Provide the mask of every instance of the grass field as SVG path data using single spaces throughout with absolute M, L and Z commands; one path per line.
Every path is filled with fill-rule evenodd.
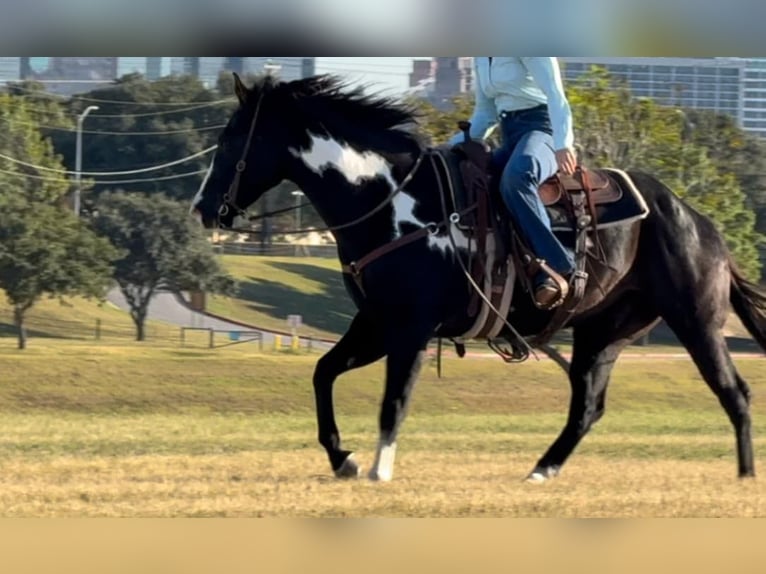
M 106 339 L 124 339 L 129 340 L 135 337 L 135 327 L 128 314 L 107 302 L 100 304 L 96 301 L 79 298 L 68 298 L 62 302 L 56 299 L 43 299 L 28 311 L 25 321 L 31 346 L 38 344 L 34 339 L 64 339 L 93 341 L 96 337 L 98 328 L 100 336 Z M 13 312 L 4 295 L 0 290 L 0 338 L 17 338 L 17 331 L 13 321 Z M 147 321 L 146 335 L 151 340 L 178 340 L 178 328 L 157 321 Z
M 258 353 L 248 345 L 221 349 L 190 348 L 48 340 L 23 352 L 14 351 L 12 340 L 0 338 L 0 517 L 337 516 L 766 516 L 763 482 L 737 481 L 733 434 L 725 415 L 688 360 L 650 360 L 628 356 L 617 365 L 608 400 L 607 413 L 575 453 L 558 479 L 539 487 L 520 482 L 561 428 L 567 408 L 568 387 L 559 368 L 545 361 L 510 367 L 497 360 L 445 359 L 443 379 L 437 379 L 434 364 L 428 364 L 415 391 L 411 410 L 400 439 L 394 482 L 387 484 L 333 480 L 323 450 L 316 442 L 311 374 L 317 355 Z M 355 449 L 364 468 L 372 462 L 383 368 L 382 362 L 343 376 L 336 386 L 337 416 L 345 444 Z M 754 390 L 753 416 L 757 469 L 766 457 L 766 364 L 763 359 L 741 359 L 737 365 Z
M 336 339 L 345 331 L 354 313 L 354 308 L 344 288 L 338 260 L 324 258 L 269 257 L 227 255 L 222 258 L 227 270 L 238 280 L 239 292 L 235 297 L 222 297 L 212 296 L 208 298 L 208 310 L 214 313 L 233 318 L 268 329 L 287 330 L 286 319 L 288 314 L 302 314 L 304 324 L 301 333 L 308 336 Z

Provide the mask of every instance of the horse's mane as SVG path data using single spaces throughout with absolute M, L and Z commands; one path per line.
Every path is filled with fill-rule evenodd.
M 365 86 L 352 86 L 339 77 L 325 74 L 287 82 L 281 82 L 269 76 L 258 79 L 252 89 L 254 93 L 264 89 L 264 94 L 273 93 L 281 102 L 290 101 L 296 104 L 306 117 L 316 120 L 319 126 L 332 125 L 332 135 L 351 141 L 359 142 L 360 138 L 366 139 L 375 133 L 385 132 L 389 136 L 411 143 L 418 144 L 418 135 L 414 133 L 420 115 L 414 105 L 394 97 L 365 93 Z

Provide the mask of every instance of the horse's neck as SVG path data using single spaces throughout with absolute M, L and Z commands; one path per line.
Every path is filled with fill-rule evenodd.
M 407 208 L 407 196 L 401 189 L 402 182 L 409 180 L 421 151 L 416 149 L 376 149 L 362 150 L 324 138 L 314 137 L 310 148 L 298 156 L 310 171 L 307 192 L 319 213 L 329 227 L 345 226 L 334 232 L 340 251 L 357 257 L 374 248 L 393 239 L 396 233 L 397 221 L 408 218 L 407 212 L 402 216 L 402 203 Z M 338 185 L 339 175 L 342 183 Z

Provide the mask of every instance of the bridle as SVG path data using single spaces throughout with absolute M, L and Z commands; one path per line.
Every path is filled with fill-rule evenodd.
M 247 166 L 246 160 L 251 146 L 264 93 L 262 90 L 258 99 L 253 117 L 241 156 L 235 167 L 235 174 L 227 192 L 223 196 L 223 201 L 218 210 L 219 217 L 225 217 L 232 209 L 238 216 L 247 216 L 246 210 L 238 206 L 236 202 L 241 178 Z M 332 232 L 352 227 L 369 219 L 391 203 L 394 199 L 410 182 L 419 168 L 427 152 L 421 150 L 414 164 L 407 174 L 393 192 L 388 195 L 384 200 L 370 211 L 351 221 L 339 225 L 317 228 L 287 231 L 291 233 L 324 232 Z M 265 218 L 269 216 L 296 209 L 292 207 L 286 209 L 250 217 L 248 219 L 252 221 Z M 230 231 L 251 233 L 253 229 L 225 228 Z
M 228 190 L 223 196 L 223 201 L 218 211 L 219 217 L 226 216 L 232 208 L 240 216 L 247 214 L 245 210 L 239 207 L 236 202 L 241 178 L 243 173 L 246 168 L 246 161 L 251 145 L 264 93 L 261 89 L 246 141 L 240 158 L 235 167 L 235 174 L 231 184 Z

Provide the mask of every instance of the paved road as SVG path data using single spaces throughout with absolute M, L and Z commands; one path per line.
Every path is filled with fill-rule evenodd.
M 275 333 L 242 324 L 211 317 L 205 314 L 193 310 L 180 301 L 172 292 L 162 292 L 154 296 L 150 303 L 148 313 L 148 319 L 187 327 L 208 328 L 225 331 L 258 331 L 261 335 L 264 347 L 268 348 L 273 345 Z M 113 304 L 119 308 L 126 311 L 130 308 L 119 289 L 113 289 L 106 298 Z M 328 343 L 312 341 L 311 345 L 315 348 L 325 349 L 331 347 Z M 308 343 L 307 339 L 301 338 L 301 346 L 305 347 Z M 283 345 L 289 345 L 289 335 L 286 339 L 283 335 Z

